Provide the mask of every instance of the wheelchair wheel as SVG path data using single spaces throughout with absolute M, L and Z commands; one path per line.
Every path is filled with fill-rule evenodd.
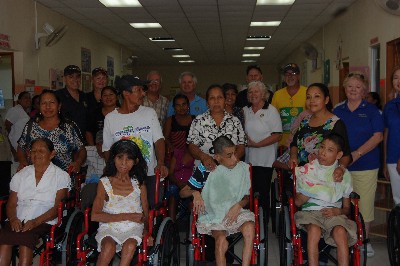
M 387 241 L 388 252 L 390 263 L 390 265 L 400 265 L 400 205 L 398 205 L 390 212 L 388 220 Z
M 164 265 L 168 266 L 170 265 L 179 266 L 180 264 L 179 238 L 179 234 L 174 223 L 170 217 L 164 219 L 159 228 L 155 242 L 155 245 L 158 246 L 158 251 L 154 257 L 154 265 Z
M 78 235 L 83 229 L 84 218 L 83 214 L 79 209 L 75 209 L 68 220 L 65 230 L 66 237 L 62 243 L 62 250 L 61 262 L 63 266 L 69 266 L 76 265 L 77 255 L 76 244 L 76 240 Z
M 259 215 L 258 220 L 259 218 L 260 234 L 260 240 L 261 242 L 259 246 L 259 256 L 257 256 L 257 265 L 263 266 L 268 264 L 268 240 L 267 233 L 268 231 L 267 224 L 264 223 L 264 218 L 265 220 L 264 213 L 262 207 L 259 207 Z
M 282 206 L 279 213 L 279 244 L 280 262 L 280 266 L 284 266 L 291 265 L 292 263 L 293 250 L 292 249 L 291 243 L 290 224 L 289 211 L 287 206 Z

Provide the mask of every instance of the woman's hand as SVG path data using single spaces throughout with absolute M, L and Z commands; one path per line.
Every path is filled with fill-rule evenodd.
M 160 177 L 160 178 L 164 178 L 168 176 L 168 169 L 165 165 L 161 164 L 157 164 L 157 165 L 154 170 L 155 172 L 159 171 L 161 176 Z
M 10 224 L 11 230 L 16 232 L 20 232 L 22 229 L 23 228 L 22 223 L 18 218 L 14 218 L 9 220 Z
M 383 172 L 384 176 L 388 182 L 389 180 L 390 182 L 390 176 L 387 166 L 387 164 L 384 164 L 383 167 Z
M 258 143 L 249 138 L 247 140 L 247 146 L 249 147 L 258 148 Z
M 333 181 L 336 182 L 342 182 L 343 178 L 343 177 L 345 170 L 343 166 L 339 166 L 334 170 L 333 175 Z
M 227 225 L 231 225 L 232 223 L 236 221 L 242 207 L 238 204 L 234 204 L 229 210 L 225 217 L 224 216 L 224 221 L 225 221 Z
M 290 156 L 288 163 L 288 167 L 291 169 L 292 169 L 298 165 L 298 160 L 297 156 Z
M 201 159 L 202 164 L 205 166 L 208 171 L 212 171 L 216 168 L 216 164 L 213 158 L 209 155 L 205 154 Z
M 324 208 L 320 210 L 322 214 L 325 218 L 331 218 L 335 216 L 341 215 L 342 214 L 341 209 L 337 208 Z
M 193 205 L 194 211 L 196 214 L 200 213 L 204 214 L 205 212 L 205 207 L 204 202 L 201 195 L 199 191 L 194 191 L 192 195 L 193 195 Z
M 32 219 L 34 220 L 30 220 L 26 222 L 23 226 L 22 231 L 23 232 L 31 230 L 40 225 L 36 219 Z
M 68 169 L 73 173 L 79 173 L 81 166 L 79 163 L 74 161 L 75 162 L 71 162 L 71 164 L 70 164 Z

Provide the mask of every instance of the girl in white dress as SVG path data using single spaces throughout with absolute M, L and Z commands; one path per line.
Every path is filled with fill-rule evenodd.
M 147 234 L 147 227 L 148 207 L 146 186 L 142 183 L 147 171 L 147 165 L 142 155 L 138 146 L 131 140 L 121 140 L 114 143 L 110 150 L 110 156 L 105 168 L 103 176 L 100 180 L 97 190 L 97 194 L 93 204 L 92 213 L 92 221 L 96 221 L 100 223 L 96 238 L 98 245 L 99 256 L 96 265 L 100 266 L 109 264 L 116 252 L 122 251 L 120 265 L 129 265 L 133 257 L 137 246 L 141 244 L 143 236 Z

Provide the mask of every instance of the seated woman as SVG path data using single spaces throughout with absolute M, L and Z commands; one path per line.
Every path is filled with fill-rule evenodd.
M 7 216 L 8 220 L 0 231 L 0 265 L 10 265 L 13 245 L 19 245 L 19 265 L 32 265 L 33 250 L 38 242 L 40 236 L 50 231 L 51 226 L 56 223 L 57 212 L 58 206 L 62 199 L 66 197 L 70 183 L 70 177 L 65 171 L 54 165 L 51 161 L 55 155 L 54 146 L 52 142 L 46 138 L 39 138 L 32 141 L 30 151 L 30 155 L 33 165 L 28 166 L 15 174 L 10 183 L 10 193 L 7 208 Z
M 202 163 L 198 166 L 186 185 L 180 192 L 180 197 L 194 197 L 193 204 L 195 212 L 199 213 L 199 217 L 197 227 L 199 233 L 211 235 L 215 240 L 215 256 L 217 265 L 226 265 L 226 261 L 225 254 L 228 248 L 227 236 L 239 232 L 243 233 L 244 241 L 242 256 L 242 265 L 250 265 L 251 254 L 252 252 L 255 227 L 254 223 L 255 219 L 254 215 L 250 210 L 242 209 L 249 203 L 250 179 L 249 165 L 236 159 L 235 153 L 236 147 L 232 141 L 224 135 L 214 139 L 213 146 L 215 154 L 215 158 L 219 164 L 214 171 L 208 172 Z
M 110 155 L 105 168 L 103 177 L 101 178 L 97 188 L 97 194 L 93 204 L 92 215 L 92 221 L 101 222 L 96 237 L 100 254 L 96 265 L 109 265 L 116 252 L 122 251 L 120 265 L 130 265 L 137 246 L 141 244 L 143 236 L 147 234 L 148 223 L 147 225 L 148 209 L 147 193 L 146 186 L 142 183 L 147 172 L 147 165 L 138 146 L 132 140 L 119 140 L 112 145 L 110 149 Z

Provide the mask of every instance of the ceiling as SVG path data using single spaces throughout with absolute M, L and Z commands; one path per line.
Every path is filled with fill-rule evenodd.
M 139 0 L 143 7 L 119 7 L 107 8 L 97 0 L 36 0 L 41 4 L 120 44 L 130 48 L 141 65 L 177 65 L 182 58 L 173 58 L 171 54 L 184 54 L 191 55 L 189 59 L 194 60 L 196 65 L 223 64 L 238 64 L 245 59 L 254 59 L 259 64 L 278 64 L 283 60 L 295 49 L 316 33 L 319 29 L 352 4 L 356 0 L 297 0 L 291 5 L 256 5 L 257 0 Z M 257 53 L 243 49 L 248 46 L 264 46 L 265 49 L 258 51 L 261 57 L 249 58 L 243 58 L 243 53 Z M 163 28 L 147 29 L 138 29 L 131 27 L 129 23 L 140 23 L 149 23 L 158 22 Z M 282 21 L 279 26 L 268 26 L 250 27 L 250 22 L 264 22 L 267 21 Z M 271 39 L 267 41 L 250 41 L 245 39 L 251 35 L 271 35 Z M 173 37 L 175 42 L 154 42 L 149 40 L 150 37 Z M 161 48 L 175 47 L 184 48 L 181 52 L 166 51 Z

